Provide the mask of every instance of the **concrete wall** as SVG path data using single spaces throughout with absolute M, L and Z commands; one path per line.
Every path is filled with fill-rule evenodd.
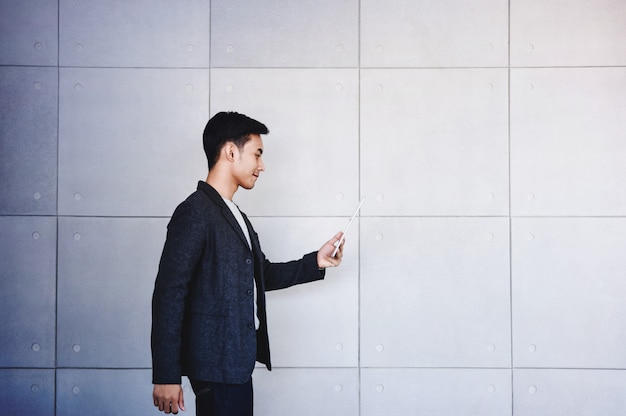
M 253 191 L 238 191 L 235 200 L 252 219 L 269 259 L 287 261 L 319 246 L 344 225 L 362 195 L 368 198 L 348 238 L 344 263 L 323 281 L 269 295 L 269 320 L 275 371 L 255 370 L 256 415 L 386 415 L 622 415 L 626 405 L 626 168 L 626 2 L 615 0 L 444 0 L 298 0 L 215 0 L 157 1 L 1 0 L 0 9 L 0 413 L 20 415 L 143 415 L 159 413 L 152 407 L 150 376 L 150 297 L 168 219 L 176 205 L 207 175 L 200 135 L 209 116 L 221 110 L 237 110 L 265 122 L 272 132 L 265 140 L 267 170 Z M 185 384 L 188 412 L 193 414 L 193 393 Z

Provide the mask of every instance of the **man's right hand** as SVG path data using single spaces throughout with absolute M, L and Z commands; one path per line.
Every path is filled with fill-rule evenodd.
M 161 411 L 165 412 L 167 414 L 173 413 L 174 414 L 178 414 L 178 409 L 185 411 L 182 386 L 177 384 L 154 384 L 153 395 L 154 405 Z

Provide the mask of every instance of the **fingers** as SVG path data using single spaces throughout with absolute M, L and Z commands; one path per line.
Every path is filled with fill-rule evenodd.
M 321 268 L 336 267 L 341 263 L 343 255 L 343 250 L 345 242 L 345 239 L 342 239 L 343 233 L 339 231 L 333 238 L 329 240 L 322 246 L 318 252 L 318 266 Z
M 185 411 L 184 398 L 183 392 L 181 388 L 180 393 L 180 394 L 178 402 L 178 406 L 181 410 Z
M 169 413 L 177 414 L 178 412 L 178 406 L 176 402 L 173 403 L 165 400 L 162 400 L 157 403 L 154 405 L 158 407 L 158 409 L 166 414 L 171 414 Z
M 333 241 L 332 246 L 333 244 L 333 251 L 334 255 L 331 254 L 331 258 L 335 258 L 340 259 L 343 255 L 343 250 L 345 243 L 345 239 L 342 232 L 338 232 L 333 239 L 328 242 Z
M 153 403 L 158 409 L 166 414 L 178 414 L 179 409 L 184 411 L 184 399 L 182 389 L 180 385 L 155 385 L 153 395 Z
M 334 256 L 329 256 L 328 261 L 333 264 L 331 265 L 334 267 L 338 266 L 341 262 L 343 257 L 343 250 L 345 241 L 346 240 L 342 241 L 340 245 L 336 251 Z
M 164 412 L 166 414 L 178 414 L 179 407 L 177 403 L 175 402 L 173 403 L 164 403 L 158 406 L 159 410 Z

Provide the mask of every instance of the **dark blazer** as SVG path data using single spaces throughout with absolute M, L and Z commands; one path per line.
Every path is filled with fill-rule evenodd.
M 152 302 L 152 338 L 153 384 L 180 384 L 182 374 L 192 379 L 224 383 L 243 383 L 249 380 L 257 360 L 271 369 L 265 305 L 265 292 L 324 278 L 324 271 L 318 270 L 316 252 L 307 254 L 301 260 L 284 263 L 272 263 L 266 259 L 261 249 L 258 238 L 246 216 L 242 214 L 249 230 L 252 250 L 234 216 L 217 191 L 205 182 L 199 182 L 198 189 L 177 207 L 168 225 L 168 231 L 156 279 Z M 253 285 L 256 280 L 260 329 L 255 331 L 254 318 Z

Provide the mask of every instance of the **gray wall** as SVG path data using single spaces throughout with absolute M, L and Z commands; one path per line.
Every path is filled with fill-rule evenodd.
M 269 318 L 276 371 L 255 370 L 256 408 L 258 415 L 621 415 L 626 407 L 626 219 L 626 3 L 618 0 L 447 0 L 338 0 L 88 1 L 0 1 L 0 346 L 0 414 L 41 415 L 132 415 L 157 413 L 151 403 L 149 336 L 151 293 L 169 214 L 206 174 L 200 134 L 208 117 L 220 110 L 237 110 L 264 121 L 272 131 L 265 141 L 267 171 L 252 192 L 240 191 L 235 199 L 252 218 L 268 258 L 282 262 L 314 249 L 343 226 L 361 196 L 368 196 L 357 224 L 349 233 L 344 264 L 321 282 L 270 294 Z M 187 405 L 193 414 L 193 395 L 186 384 Z

